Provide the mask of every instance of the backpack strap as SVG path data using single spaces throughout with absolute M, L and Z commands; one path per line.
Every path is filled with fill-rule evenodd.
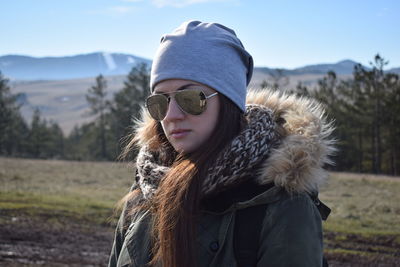
M 258 205 L 247 208 L 241 209 L 236 211 L 236 214 L 234 230 L 234 252 L 236 260 L 238 267 L 255 267 L 257 264 L 257 256 L 259 243 L 259 239 L 261 231 L 262 226 L 262 222 L 265 215 L 266 204 L 264 205 Z

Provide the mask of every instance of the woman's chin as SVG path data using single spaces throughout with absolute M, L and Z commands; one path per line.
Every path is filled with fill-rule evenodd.
M 194 152 L 195 149 L 194 149 L 193 145 L 183 143 L 183 142 L 176 143 L 171 145 L 173 146 L 173 147 L 178 153 L 187 154 Z

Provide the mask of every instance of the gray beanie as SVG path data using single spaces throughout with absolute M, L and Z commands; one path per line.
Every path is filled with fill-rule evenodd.
M 203 23 L 198 21 L 185 22 L 172 33 L 164 35 L 161 39 L 160 45 L 157 51 L 152 64 L 150 84 L 152 91 L 158 82 L 169 79 L 183 79 L 190 80 L 204 84 L 212 88 L 221 93 L 231 100 L 243 111 L 245 111 L 246 89 L 252 76 L 253 68 L 253 60 L 251 56 L 244 48 L 241 42 L 237 37 L 234 31 L 220 24 L 214 23 Z

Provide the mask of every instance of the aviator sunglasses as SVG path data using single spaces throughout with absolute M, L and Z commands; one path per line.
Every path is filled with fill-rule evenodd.
M 172 93 L 176 102 L 182 111 L 192 115 L 199 115 L 205 111 L 207 103 L 207 99 L 212 97 L 218 94 L 218 92 L 212 94 L 207 96 L 205 94 L 201 89 L 187 89 L 185 90 L 177 91 Z M 146 100 L 146 107 L 154 120 L 160 121 L 164 119 L 167 113 L 169 105 L 171 98 L 171 94 L 156 94 L 149 96 Z

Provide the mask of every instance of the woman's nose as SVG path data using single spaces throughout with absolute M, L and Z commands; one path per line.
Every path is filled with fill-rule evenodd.
M 166 120 L 168 121 L 181 120 L 184 118 L 185 114 L 178 105 L 174 98 L 172 96 L 168 105 L 168 109 L 166 115 L 164 119 L 164 121 Z

